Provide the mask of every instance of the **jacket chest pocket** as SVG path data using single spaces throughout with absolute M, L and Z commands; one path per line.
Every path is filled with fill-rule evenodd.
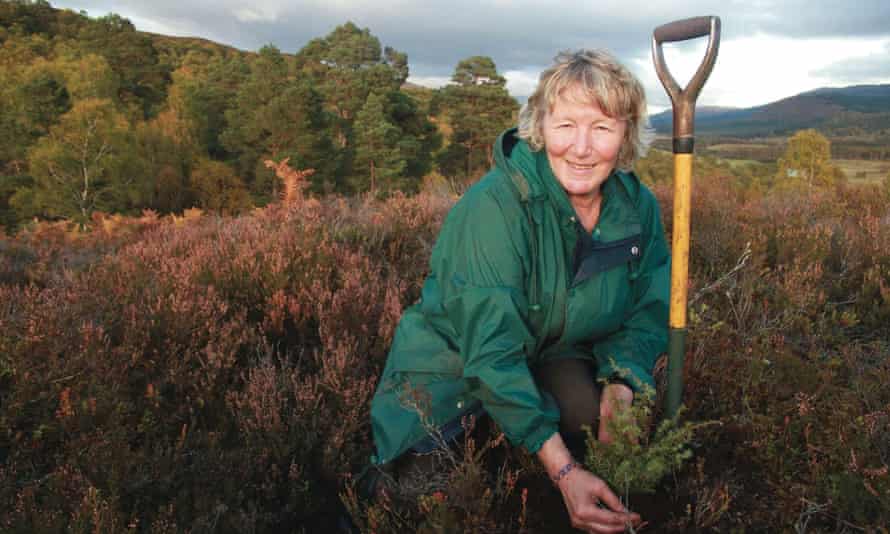
M 575 252 L 574 265 L 574 277 L 571 285 L 576 287 L 595 275 L 610 270 L 623 264 L 627 264 L 630 280 L 635 279 L 638 275 L 639 261 L 643 254 L 641 234 L 636 234 L 629 237 L 609 242 L 598 242 L 587 239 L 578 246 Z

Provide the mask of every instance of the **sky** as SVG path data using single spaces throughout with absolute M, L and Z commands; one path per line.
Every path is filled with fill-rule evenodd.
M 411 82 L 433 87 L 446 84 L 459 60 L 476 55 L 490 56 L 507 80 L 507 89 L 521 100 L 533 91 L 539 74 L 560 50 L 587 48 L 608 49 L 637 75 L 645 87 L 651 113 L 667 108 L 671 104 L 653 69 L 651 50 L 652 29 L 662 24 L 691 16 L 716 15 L 722 19 L 722 36 L 716 65 L 698 100 L 698 106 L 749 107 L 768 103 L 812 89 L 862 84 L 890 83 L 890 0 L 452 0 L 113 0 L 50 0 L 55 7 L 86 11 L 91 18 L 114 12 L 131 20 L 137 29 L 169 35 L 198 36 L 252 52 L 269 43 L 290 54 L 299 51 L 309 40 L 327 35 L 338 25 L 350 21 L 374 34 L 383 44 L 408 54 Z M 668 67 L 682 87 L 701 62 L 707 38 L 663 46 Z

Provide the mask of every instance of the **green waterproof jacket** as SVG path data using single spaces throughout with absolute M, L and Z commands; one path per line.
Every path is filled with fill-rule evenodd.
M 669 291 L 669 256 L 657 203 L 652 193 L 631 173 L 615 171 L 604 184 L 602 209 L 595 229 L 589 234 L 577 221 L 568 197 L 553 175 L 545 151 L 533 152 L 511 129 L 500 136 L 494 146 L 495 167 L 464 194 L 446 217 L 431 256 L 430 270 L 419 301 L 405 311 L 397 328 L 389 356 L 370 409 L 377 453 L 374 462 L 387 463 L 425 438 L 430 431 L 480 405 L 495 420 L 511 442 L 533 453 L 558 430 L 559 410 L 552 398 L 539 392 L 530 369 L 541 362 L 557 358 L 582 358 L 596 360 L 598 379 L 614 378 L 619 368 L 630 372 L 627 380 L 634 389 L 653 382 L 651 374 L 656 357 L 666 349 Z

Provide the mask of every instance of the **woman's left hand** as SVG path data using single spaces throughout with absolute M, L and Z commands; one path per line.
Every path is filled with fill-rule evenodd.
M 602 391 L 600 403 L 600 414 L 598 428 L 598 440 L 605 443 L 612 442 L 612 437 L 609 432 L 609 421 L 618 413 L 624 410 L 630 409 L 634 397 L 633 390 L 629 387 L 623 384 L 617 383 L 613 383 L 605 386 Z

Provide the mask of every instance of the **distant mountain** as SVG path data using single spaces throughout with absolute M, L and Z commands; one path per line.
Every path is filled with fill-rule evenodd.
M 749 108 L 725 108 L 697 107 L 695 129 L 697 134 L 744 137 L 783 135 L 805 128 L 817 128 L 828 133 L 841 133 L 848 136 L 851 131 L 865 132 L 886 128 L 890 121 L 890 84 L 878 85 L 861 85 L 839 88 L 822 88 L 806 92 L 765 105 Z M 658 133 L 671 134 L 672 124 L 672 110 L 667 111 L 651 116 L 651 123 Z

